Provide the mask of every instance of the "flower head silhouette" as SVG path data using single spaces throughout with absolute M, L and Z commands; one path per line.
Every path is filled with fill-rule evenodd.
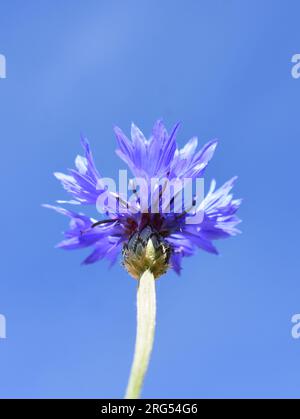
M 96 205 L 99 196 L 104 193 L 109 194 L 108 204 L 104 205 L 105 219 L 99 221 L 79 213 L 55 206 L 46 206 L 70 218 L 70 227 L 65 233 L 65 238 L 57 247 L 70 250 L 88 247 L 93 247 L 93 252 L 84 260 L 83 264 L 90 264 L 104 258 L 109 259 L 112 264 L 118 259 L 119 253 L 123 253 L 124 265 L 132 276 L 139 278 L 145 266 L 152 268 L 155 278 L 167 271 L 169 266 L 180 274 L 182 258 L 193 254 L 197 248 L 217 254 L 217 250 L 213 241 L 235 235 L 240 231 L 235 227 L 240 221 L 235 214 L 242 200 L 234 199 L 230 193 L 236 178 L 231 179 L 218 189 L 213 179 L 208 193 L 195 209 L 195 213 L 202 211 L 202 217 L 198 223 L 188 224 L 185 219 L 189 216 L 187 210 L 179 214 L 172 211 L 164 211 L 165 206 L 160 205 L 159 210 L 153 213 L 150 206 L 144 212 L 141 207 L 139 193 L 135 191 L 135 201 L 126 202 L 117 194 L 111 193 L 101 186 L 101 177 L 95 165 L 88 141 L 82 137 L 84 156 L 77 156 L 75 160 L 75 169 L 70 169 L 68 174 L 55 173 L 56 178 L 60 181 L 65 189 L 73 198 L 69 201 L 57 201 L 62 204 L 87 205 Z M 154 178 L 172 180 L 194 179 L 202 177 L 209 162 L 212 158 L 218 141 L 210 141 L 197 151 L 198 140 L 195 136 L 180 150 L 176 143 L 176 135 L 179 125 L 178 123 L 169 135 L 161 120 L 154 125 L 151 137 L 147 139 L 135 124 L 131 125 L 131 141 L 127 138 L 120 128 L 116 127 L 115 132 L 118 144 L 117 154 L 128 166 L 134 176 L 144 179 L 148 184 Z M 146 255 L 145 250 L 150 237 L 157 253 L 154 263 Z M 171 205 L 174 201 L 174 194 L 167 196 Z M 164 198 L 161 189 L 157 196 L 158 200 Z

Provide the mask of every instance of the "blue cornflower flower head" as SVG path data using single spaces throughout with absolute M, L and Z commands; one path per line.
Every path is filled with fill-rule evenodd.
M 240 221 L 236 214 L 241 203 L 240 199 L 233 199 L 231 192 L 236 176 L 217 189 L 215 180 L 212 181 L 207 195 L 200 200 L 197 194 L 193 196 L 188 206 L 184 201 L 184 189 L 187 179 L 192 182 L 203 178 L 204 172 L 216 149 L 217 141 L 210 141 L 197 152 L 198 140 L 194 136 L 181 150 L 175 142 L 179 124 L 169 134 L 161 121 L 156 121 L 151 136 L 148 140 L 136 125 L 131 125 L 131 140 L 116 126 L 115 133 L 118 144 L 117 154 L 128 166 L 134 177 L 130 182 L 133 193 L 129 200 L 121 194 L 107 188 L 95 165 L 88 141 L 82 137 L 84 156 L 76 156 L 75 169 L 70 169 L 68 174 L 55 173 L 55 177 L 60 180 L 64 188 L 73 198 L 69 201 L 56 201 L 61 204 L 71 204 L 79 206 L 92 205 L 105 216 L 99 220 L 58 206 L 45 205 L 70 218 L 70 227 L 64 234 L 64 239 L 57 247 L 69 250 L 91 247 L 93 251 L 82 263 L 90 264 L 105 258 L 113 264 L 122 253 L 124 267 L 133 277 L 139 279 L 145 270 L 150 270 L 156 279 L 165 273 L 169 267 L 180 273 L 183 256 L 192 256 L 197 248 L 214 254 L 218 253 L 214 244 L 215 240 L 236 235 L 239 231 L 236 227 Z M 173 189 L 166 186 L 173 182 Z M 184 204 L 179 210 L 178 202 Z

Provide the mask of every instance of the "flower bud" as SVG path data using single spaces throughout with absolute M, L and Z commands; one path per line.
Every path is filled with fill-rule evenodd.
M 154 230 L 148 225 L 142 231 L 134 233 L 129 240 L 123 247 L 123 265 L 130 275 L 136 279 L 139 279 L 145 271 L 149 269 L 156 279 L 162 275 L 165 274 L 169 267 L 169 262 L 171 250 L 170 245 Z

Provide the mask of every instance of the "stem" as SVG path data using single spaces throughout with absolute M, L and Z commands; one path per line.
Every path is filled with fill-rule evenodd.
M 156 316 L 156 305 L 155 282 L 153 274 L 148 270 L 144 272 L 139 281 L 137 295 L 137 330 L 134 357 L 128 384 L 125 396 L 125 399 L 139 399 L 144 379 L 149 364 L 150 356 L 152 351 L 154 339 Z

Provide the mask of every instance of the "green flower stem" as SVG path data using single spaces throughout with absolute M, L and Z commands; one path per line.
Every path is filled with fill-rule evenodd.
M 144 272 L 139 281 L 137 293 L 137 330 L 134 357 L 128 384 L 125 396 L 125 399 L 136 399 L 140 397 L 141 392 L 144 379 L 148 366 L 153 346 L 156 320 L 156 304 L 155 281 L 153 274 L 148 270 Z

